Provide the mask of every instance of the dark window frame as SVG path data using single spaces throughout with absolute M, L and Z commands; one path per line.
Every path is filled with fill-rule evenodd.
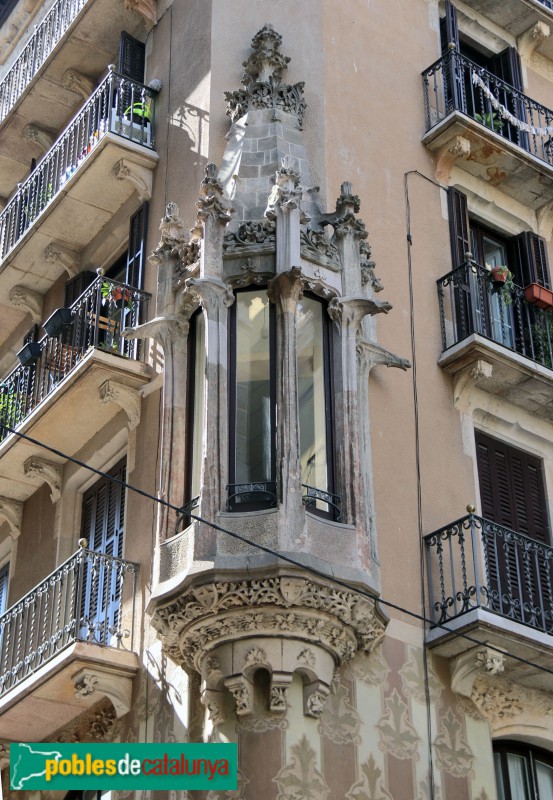
M 553 768 L 553 753 L 541 748 L 537 747 L 518 741 L 501 741 L 493 741 L 493 755 L 499 755 L 502 781 L 505 800 L 520 800 L 520 798 L 512 795 L 510 784 L 507 761 L 507 755 L 511 754 L 524 757 L 526 760 L 529 778 L 530 790 L 532 795 L 528 800 L 548 800 L 548 798 L 540 798 L 537 788 L 537 780 L 535 768 L 535 760 L 541 760 Z

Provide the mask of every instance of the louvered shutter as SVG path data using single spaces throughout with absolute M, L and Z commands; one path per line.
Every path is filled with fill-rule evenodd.
M 445 0 L 445 17 L 440 19 L 440 27 L 442 51 L 445 54 L 448 50 L 448 45 L 453 42 L 459 51 L 459 35 L 456 9 L 449 0 Z
M 471 250 L 470 239 L 470 232 L 467 199 L 466 195 L 453 187 L 448 188 L 448 206 L 449 216 L 450 238 L 453 268 L 460 266 L 466 261 L 466 253 Z
M 508 47 L 491 60 L 491 72 L 521 93 L 524 93 L 523 75 L 520 57 L 515 47 Z M 526 111 L 523 99 L 507 91 L 499 90 L 499 100 L 520 120 L 526 123 Z M 502 134 L 527 150 L 529 142 L 527 133 L 506 123 Z
M 89 549 L 118 558 L 122 558 L 124 530 L 125 494 L 122 486 L 106 478 L 102 478 L 83 496 L 82 535 L 89 543 Z M 110 562 L 104 564 L 100 562 L 93 568 L 91 562 L 86 562 L 84 570 L 83 589 L 81 603 L 81 635 L 85 638 L 92 636 L 98 642 L 107 643 L 110 635 L 109 629 L 116 625 L 118 614 L 118 604 L 120 589 L 117 570 L 112 567 Z M 124 460 L 108 473 L 121 481 L 126 479 L 126 464 Z
M 127 32 L 121 32 L 119 51 L 118 72 L 122 75 L 140 83 L 144 83 L 145 63 L 145 45 L 141 42 L 128 34 Z
M 125 280 L 126 284 L 138 289 L 143 289 L 143 276 L 146 247 L 146 238 L 148 219 L 148 203 L 144 203 L 138 211 L 131 217 L 129 231 L 129 242 L 127 255 L 126 276 Z
M 537 283 L 551 289 L 546 240 L 534 233 L 527 231 L 514 237 L 514 243 L 517 262 L 516 277 L 521 285 L 525 286 L 532 283 Z
M 0 615 L 3 614 L 7 607 L 8 591 L 9 569 L 9 563 L 0 568 Z
M 64 303 L 65 307 L 70 307 L 80 296 L 96 278 L 96 273 L 86 270 L 81 272 L 75 277 L 67 282 L 65 286 L 65 292 Z

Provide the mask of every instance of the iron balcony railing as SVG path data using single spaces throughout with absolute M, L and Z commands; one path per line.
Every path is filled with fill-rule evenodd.
M 79 168 L 90 156 L 94 149 L 107 133 L 115 133 L 129 140 L 150 148 L 154 147 L 152 126 L 154 107 L 153 93 L 146 87 L 114 72 L 110 69 L 109 73 L 23 184 L 21 184 L 13 197 L 0 215 L 0 262 L 21 239 L 29 228 Z
M 460 267 L 452 271 L 437 281 L 442 341 L 444 351 L 474 333 L 479 334 L 550 369 L 553 369 L 553 311 L 538 308 L 526 301 L 523 287 L 515 285 L 510 291 L 491 281 L 490 271 L 468 260 Z
M 0 83 L 0 123 L 4 120 L 19 98 L 24 92 L 70 26 L 89 0 L 57 0 L 42 21 L 35 29 L 33 34 L 19 56 Z
M 305 490 L 302 496 L 302 500 L 306 508 L 312 511 L 321 511 L 333 518 L 337 522 L 341 522 L 341 500 L 340 496 L 327 491 L 303 483 L 301 487 Z
M 458 111 L 470 117 L 481 125 L 507 139 L 548 164 L 553 165 L 553 130 L 548 130 L 553 124 L 553 111 L 534 101 L 499 78 L 460 54 L 454 48 L 423 72 L 424 98 L 427 130 L 429 130 L 454 111 Z M 515 123 L 507 117 L 507 112 L 520 124 Z
M 482 608 L 538 630 L 553 634 L 553 548 L 488 520 L 470 514 L 426 536 L 425 540 L 431 619 L 435 625 L 445 623 L 477 608 Z
M 553 11 L 553 0 L 537 0 L 538 3 L 550 10 Z
M 37 586 L 0 616 L 0 697 L 50 661 L 63 650 L 75 642 L 86 642 L 107 647 L 134 649 L 133 637 L 137 565 L 119 558 L 82 548 Z
M 139 343 L 135 340 L 126 340 L 122 335 L 125 328 L 137 326 L 147 315 L 149 294 L 119 282 L 98 277 L 71 307 L 71 321 L 55 336 L 44 336 L 36 345 L 40 353 L 34 362 L 27 366 L 17 366 L 0 384 L 0 442 L 31 413 L 83 359 L 91 347 L 96 347 L 105 351 L 136 360 L 140 357 Z

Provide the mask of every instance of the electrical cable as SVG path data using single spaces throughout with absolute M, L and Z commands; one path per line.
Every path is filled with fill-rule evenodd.
M 481 647 L 485 645 L 487 649 L 543 672 L 553 675 L 553 670 L 533 662 L 488 643 L 483 642 L 467 634 L 448 627 L 445 623 L 433 621 L 424 615 L 410 610 L 390 601 L 374 595 L 345 581 L 276 551 L 193 513 L 189 507 L 197 498 L 182 507 L 178 507 L 122 480 L 108 474 L 29 436 L 4 425 L 0 425 L 0 439 L 3 431 L 14 434 L 27 441 L 45 449 L 100 476 L 119 484 L 123 487 L 155 502 L 159 503 L 180 514 L 191 518 L 229 536 L 300 569 L 366 598 L 379 605 L 387 607 L 405 614 L 421 622 L 427 623 L 444 631 Z

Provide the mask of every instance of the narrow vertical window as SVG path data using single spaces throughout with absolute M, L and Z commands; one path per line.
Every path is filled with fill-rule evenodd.
M 274 477 L 275 468 L 274 373 L 273 354 L 274 344 L 274 310 L 270 305 L 265 289 L 237 292 L 236 301 L 231 308 L 231 341 L 230 364 L 231 379 L 230 406 L 230 430 L 231 438 L 229 499 L 228 506 L 230 510 L 249 510 L 276 505 Z
M 330 403 L 330 367 L 329 328 L 326 310 L 322 302 L 310 297 L 304 297 L 298 305 L 297 338 L 298 398 L 300 437 L 300 457 L 306 507 L 339 519 L 339 505 L 337 497 L 333 493 L 332 456 L 332 435 Z
M 198 310 L 192 317 L 190 331 L 189 372 L 190 377 L 189 386 L 190 395 L 189 400 L 189 429 L 190 433 L 188 437 L 189 447 L 188 455 L 189 477 L 188 498 L 192 499 L 199 496 L 201 488 L 201 472 L 203 448 L 204 410 L 205 376 L 205 320 L 202 311 Z

